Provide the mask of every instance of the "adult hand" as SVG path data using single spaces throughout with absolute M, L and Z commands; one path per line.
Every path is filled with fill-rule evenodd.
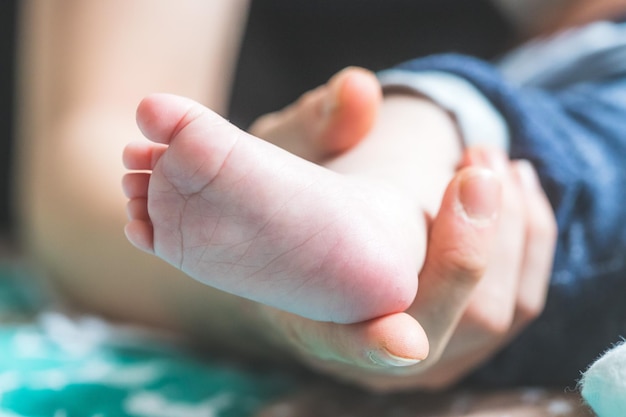
M 349 326 L 309 321 L 296 316 L 261 307 L 275 332 L 273 340 L 288 347 L 315 368 L 375 389 L 384 390 L 417 388 L 438 389 L 453 384 L 487 359 L 543 310 L 556 239 L 556 226 L 550 207 L 530 164 L 524 161 L 510 162 L 499 150 L 471 149 L 466 152 L 459 171 L 448 187 L 440 209 L 432 224 L 426 262 L 419 276 L 420 286 L 414 305 L 405 312 Z M 322 160 L 333 126 L 342 126 L 343 144 L 356 144 L 370 125 L 380 100 L 375 94 L 359 105 L 369 111 L 340 111 L 354 105 L 347 94 L 339 94 L 351 78 L 360 76 L 362 84 L 371 82 L 351 69 L 334 78 L 328 86 L 308 95 L 283 113 L 279 112 L 253 126 L 255 134 L 275 142 L 295 140 L 302 156 Z M 481 207 L 492 207 L 494 216 L 483 216 L 477 221 L 467 214 L 473 210 L 458 210 L 463 200 Z M 327 105 L 329 98 L 336 101 L 330 113 L 315 110 Z M 359 129 L 350 130 L 348 120 L 354 120 Z M 490 169 L 498 179 L 482 171 L 478 167 Z M 346 149 L 345 145 L 339 149 L 331 148 L 328 155 Z M 477 181 L 473 187 L 465 187 L 472 178 Z M 340 117 L 351 112 L 351 119 Z M 372 84 L 367 91 L 375 91 Z
M 420 288 L 414 304 L 407 312 L 423 326 L 430 343 L 430 353 L 427 359 L 411 369 L 403 377 L 369 379 L 373 386 L 380 389 L 403 388 L 441 389 L 451 386 L 488 359 L 509 342 L 527 325 L 540 314 L 544 307 L 556 242 L 557 227 L 551 208 L 540 186 L 535 171 L 527 161 L 510 162 L 499 149 L 468 149 L 464 157 L 463 166 L 481 166 L 494 170 L 502 185 L 499 219 L 496 224 L 495 244 L 481 256 L 486 256 L 485 270 L 471 264 L 476 248 L 471 242 L 449 242 L 450 236 L 441 235 L 451 245 L 450 249 L 437 245 L 437 231 L 435 222 L 429 244 L 429 254 L 420 276 Z M 458 322 L 447 312 L 454 311 L 452 295 L 459 291 L 469 298 Z M 464 292 L 460 279 L 475 279 L 475 286 Z M 490 198 L 484 192 L 481 198 Z
M 268 316 L 280 335 L 299 356 L 315 368 L 376 390 L 442 389 L 452 385 L 482 363 L 518 334 L 543 308 L 555 245 L 556 228 L 549 205 L 539 186 L 532 168 L 524 160 L 508 164 L 503 156 L 484 150 L 471 150 L 470 155 L 480 154 L 502 159 L 505 171 L 498 181 L 487 172 L 474 167 L 464 168 L 454 178 L 447 190 L 440 210 L 432 225 L 426 261 L 420 276 L 420 288 L 414 304 L 407 312 L 348 326 L 310 321 L 273 310 Z M 468 218 L 467 210 L 459 210 L 460 202 L 466 199 L 482 208 L 491 207 L 496 215 L 477 219 Z M 424 357 L 423 362 L 402 361 L 403 354 L 408 357 Z M 499 181 L 503 185 L 502 194 L 498 192 Z
M 349 67 L 334 75 L 327 83 L 304 94 L 294 103 L 279 111 L 260 116 L 249 129 L 251 133 L 303 158 L 316 163 L 322 163 L 328 158 L 350 149 L 363 139 L 373 126 L 382 100 L 381 88 L 374 74 L 364 69 L 356 67 Z
M 293 352 L 314 368 L 368 387 L 383 390 L 424 387 L 429 379 L 420 377 L 427 371 L 436 367 L 441 353 L 470 301 L 474 289 L 481 279 L 488 263 L 497 230 L 500 207 L 500 182 L 492 172 L 482 168 L 470 167 L 462 170 L 454 177 L 445 193 L 440 210 L 432 225 L 426 262 L 420 278 L 423 283 L 418 293 L 423 292 L 409 312 L 390 315 L 361 323 L 346 325 L 308 320 L 295 315 L 260 306 L 260 312 L 270 326 L 260 326 L 263 332 L 273 328 L 273 341 Z
M 468 149 L 464 157 L 463 166 L 482 166 L 490 168 L 499 176 L 503 191 L 496 243 L 492 249 L 487 267 L 471 298 L 462 318 L 447 346 L 440 350 L 442 356 L 435 361 L 437 355 L 431 355 L 430 360 L 436 363 L 421 376 L 425 387 L 440 388 L 453 384 L 494 354 L 499 349 L 509 342 L 526 326 L 543 312 L 556 244 L 557 228 L 552 210 L 531 164 L 526 161 L 511 161 L 498 149 Z M 430 282 L 428 275 L 421 276 L 421 291 L 411 312 L 424 325 L 432 343 L 432 332 L 428 331 L 427 323 L 435 321 L 425 315 L 419 300 L 431 298 L 429 287 L 437 285 Z M 436 290 L 431 299 L 437 300 Z

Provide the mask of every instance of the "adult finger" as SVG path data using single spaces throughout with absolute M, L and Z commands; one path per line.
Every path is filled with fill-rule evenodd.
M 420 274 L 420 286 L 414 305 L 407 311 L 424 327 L 429 339 L 431 352 L 427 361 L 432 364 L 437 361 L 452 334 L 487 266 L 497 228 L 497 221 L 501 207 L 501 183 L 492 171 L 480 168 L 470 167 L 460 171 L 451 182 L 444 195 L 439 213 L 433 222 L 428 244 L 428 250 L 423 270 Z
M 495 254 L 481 282 L 474 293 L 467 309 L 438 366 L 426 375 L 430 388 L 451 385 L 476 367 L 517 334 L 540 312 L 544 304 L 556 237 L 554 218 L 547 199 L 541 190 L 534 170 L 527 161 L 511 163 L 508 189 L 515 193 L 505 193 L 500 227 Z M 494 287 L 496 292 L 506 291 L 500 299 L 488 296 L 495 290 L 485 291 L 480 286 Z M 520 237 L 512 238 L 517 227 L 512 228 L 505 225 L 522 225 Z M 522 208 L 521 214 L 516 210 L 511 210 L 512 204 Z M 514 243 L 521 242 L 521 246 Z
M 483 278 L 476 288 L 464 314 L 457 336 L 462 339 L 483 347 L 501 339 L 510 329 L 515 312 L 525 240 L 525 203 L 520 187 L 516 181 L 506 155 L 500 149 L 475 148 L 468 151 L 467 155 L 474 165 L 489 167 L 495 171 L 502 184 L 501 209 L 495 245 L 489 259 L 489 263 Z M 454 347 L 466 352 L 468 348 L 467 343 L 455 344 Z
M 553 211 L 547 198 L 541 187 L 537 174 L 531 164 L 523 159 L 513 163 L 513 168 L 524 197 L 526 211 L 525 248 L 521 271 L 515 316 L 511 336 L 517 333 L 540 314 L 545 304 L 554 255 L 556 247 L 557 227 Z
M 251 133 L 281 147 L 286 150 L 313 162 L 320 162 L 326 158 L 351 148 L 367 134 L 373 126 L 382 98 L 381 88 L 374 74 L 367 70 L 355 67 L 349 67 L 334 75 L 328 83 L 305 94 L 295 103 L 282 110 L 260 117 L 249 129 Z
M 488 167 L 495 171 L 502 184 L 501 210 L 494 247 L 482 280 L 477 286 L 441 360 L 442 366 L 437 375 L 445 375 L 440 380 L 452 383 L 476 367 L 501 347 L 510 331 L 515 316 L 525 244 L 525 200 L 507 157 L 501 149 L 475 147 L 465 152 L 463 164 Z
M 407 388 L 426 385 L 420 377 L 434 363 L 456 325 L 475 286 L 482 276 L 488 260 L 500 206 L 500 183 L 491 171 L 469 167 L 459 172 L 448 186 L 438 215 L 433 221 L 425 265 L 420 275 L 420 288 L 417 299 L 409 311 L 355 324 L 345 325 L 315 322 L 269 308 L 263 309 L 277 335 L 274 339 L 281 343 L 287 343 L 288 348 L 314 367 L 375 389 Z M 429 343 L 435 346 L 435 351 L 429 353 Z M 424 330 L 428 333 L 428 342 Z
M 274 341 L 298 355 L 302 359 L 317 368 L 322 368 L 330 372 L 343 373 L 346 365 L 350 368 L 376 370 L 380 372 L 389 372 L 396 368 L 408 367 L 416 364 L 428 356 L 428 342 L 423 329 L 415 319 L 404 313 L 398 313 L 355 324 L 341 324 L 315 321 L 268 307 L 260 306 L 264 318 L 274 332 Z

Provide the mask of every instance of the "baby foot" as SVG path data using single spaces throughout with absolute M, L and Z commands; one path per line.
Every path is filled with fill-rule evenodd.
M 146 171 L 127 174 L 123 186 L 129 199 L 127 236 L 134 245 L 165 260 L 197 280 L 227 292 L 316 320 L 352 323 L 406 310 L 414 300 L 417 288 L 417 274 L 423 263 L 426 235 L 423 217 L 413 203 L 385 185 L 338 174 L 302 159 L 236 128 L 216 114 L 188 99 L 167 95 L 156 95 L 143 100 L 138 109 L 138 123 L 143 132 L 153 143 L 129 145 L 125 152 L 125 164 L 130 169 Z

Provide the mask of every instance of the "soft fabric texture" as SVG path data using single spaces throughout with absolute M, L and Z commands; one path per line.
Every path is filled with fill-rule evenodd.
M 464 79 L 446 72 L 426 71 L 416 73 L 397 69 L 390 69 L 378 73 L 377 75 L 384 92 L 398 87 L 409 88 L 425 96 L 452 114 L 455 119 L 465 145 L 470 146 L 480 144 L 498 147 L 508 150 L 510 141 L 508 127 L 502 116 L 476 87 Z
M 582 394 L 587 403 L 592 407 L 599 417 L 615 417 L 624 415 L 626 412 L 626 343 L 621 343 L 606 353 L 591 366 L 585 373 L 581 381 Z

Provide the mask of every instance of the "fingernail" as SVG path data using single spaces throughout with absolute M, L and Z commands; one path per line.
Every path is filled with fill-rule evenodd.
M 534 168 L 530 162 L 526 160 L 517 160 L 514 165 L 516 172 L 521 184 L 526 190 L 531 191 L 536 191 L 541 189 L 541 186 L 538 177 Z
M 386 367 L 406 367 L 418 364 L 422 360 L 416 359 L 406 358 L 397 356 L 390 353 L 385 349 L 382 349 L 378 351 L 373 351 L 369 353 L 369 357 L 372 362 L 378 365 Z
M 477 169 L 466 175 L 461 181 L 459 192 L 459 199 L 463 210 L 469 219 L 476 221 L 483 221 L 495 219 L 500 203 L 500 184 L 492 170 L 483 169 Z

